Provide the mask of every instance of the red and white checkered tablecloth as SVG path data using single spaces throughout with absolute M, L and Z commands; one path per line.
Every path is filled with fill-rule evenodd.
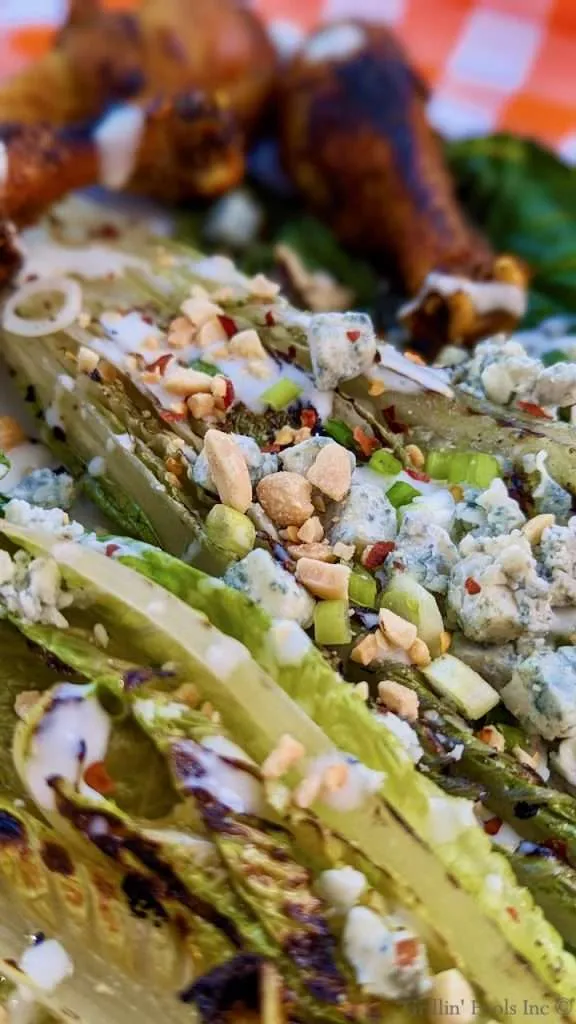
M 271 22 L 286 22 L 306 30 L 324 20 L 351 15 L 383 20 L 395 28 L 432 90 L 430 113 L 434 124 L 450 138 L 501 130 L 532 136 L 556 148 L 568 160 L 576 163 L 576 0 L 254 0 L 254 5 Z M 0 0 L 0 74 L 11 74 L 48 48 L 55 27 L 65 16 L 66 0 Z M 134 6 L 135 0 L 106 0 L 112 7 Z

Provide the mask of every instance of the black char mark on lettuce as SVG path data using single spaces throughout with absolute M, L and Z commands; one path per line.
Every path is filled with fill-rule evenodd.
M 240 1004 L 250 1010 L 258 1010 L 260 1003 L 260 985 L 264 958 L 255 954 L 241 954 L 224 964 L 218 966 L 204 975 L 183 991 L 179 996 L 184 1003 L 193 1003 L 197 1009 L 203 1024 L 221 1024 L 229 1010 Z

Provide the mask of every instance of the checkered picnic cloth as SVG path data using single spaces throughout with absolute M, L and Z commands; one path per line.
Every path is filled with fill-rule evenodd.
M 284 28 L 309 29 L 324 20 L 351 15 L 381 20 L 393 26 L 431 88 L 430 117 L 437 128 L 450 138 L 502 130 L 534 137 L 554 147 L 566 159 L 576 164 L 576 0 L 253 0 L 255 7 L 270 21 Z M 66 0 L 0 0 L 0 74 L 10 74 L 40 55 L 49 45 L 55 28 L 65 17 Z M 112 7 L 134 6 L 136 0 L 106 0 Z

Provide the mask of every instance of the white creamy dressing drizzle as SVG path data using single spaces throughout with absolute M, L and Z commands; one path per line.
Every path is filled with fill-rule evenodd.
M 460 276 L 432 272 L 427 277 L 418 295 L 399 310 L 399 319 L 404 318 L 417 310 L 428 296 L 434 293 L 448 298 L 460 292 L 469 296 L 477 313 L 483 315 L 502 310 L 519 319 L 525 314 L 527 306 L 527 292 L 520 286 L 497 281 L 473 281 Z
M 344 22 L 329 26 L 320 30 L 311 37 L 305 46 L 303 51 L 309 62 L 318 62 L 335 59 L 344 59 L 356 53 L 366 43 L 366 35 L 364 31 L 359 25 Z
M 376 347 L 381 361 L 374 364 L 369 375 L 370 379 L 378 379 L 383 381 L 388 389 L 409 392 L 416 392 L 424 390 L 433 391 L 451 398 L 454 393 L 452 388 L 448 384 L 446 375 L 442 370 L 436 369 L 413 362 L 400 353 L 393 345 L 384 344 Z
M 32 796 L 40 807 L 50 810 L 55 809 L 54 792 L 46 782 L 53 776 L 60 777 L 78 787 L 79 792 L 99 800 L 102 796 L 82 781 L 83 773 L 90 764 L 103 761 L 107 750 L 110 731 L 110 719 L 94 696 L 92 687 L 63 683 L 52 691 L 53 703 L 48 707 L 29 742 L 25 771 L 25 780 Z
M 0 141 L 0 189 L 2 188 L 7 184 L 9 172 L 9 155 L 7 146 L 4 141 Z
M 190 778 L 182 778 L 182 783 L 191 789 L 200 788 L 211 794 L 214 798 L 234 812 L 260 815 L 264 813 L 265 803 L 262 783 L 249 772 L 228 763 L 224 758 L 228 758 L 251 765 L 255 764 L 240 747 L 225 737 L 218 735 L 205 737 L 200 743 L 187 740 L 178 741 L 177 746 L 186 753 L 187 748 L 191 755 L 205 770 L 205 774 L 201 776 L 191 773 Z
M 352 477 L 353 484 L 368 484 L 379 487 L 386 492 L 397 481 L 405 482 L 424 495 L 432 495 L 446 490 L 446 486 L 440 482 L 434 481 L 421 481 L 413 478 L 404 471 L 394 475 L 388 476 L 379 473 L 365 465 L 355 467 Z
M 127 184 L 134 172 L 145 126 L 145 113 L 142 107 L 135 104 L 125 104 L 118 107 L 104 118 L 94 133 L 95 142 L 98 150 L 100 165 L 100 184 L 114 190 L 119 190 Z
M 327 769 L 343 764 L 348 768 L 345 781 L 343 785 L 333 790 L 322 788 L 320 798 L 326 805 L 339 812 L 346 812 L 358 809 L 364 805 L 366 801 L 380 789 L 385 778 L 385 773 L 372 770 L 361 763 L 357 758 L 343 752 L 335 751 L 318 756 L 307 764 L 307 777 L 319 775 L 323 776 Z
M 19 276 L 19 281 L 23 281 L 32 276 L 40 278 L 68 275 L 73 275 L 90 280 L 121 276 L 126 269 L 132 268 L 150 272 L 149 264 L 144 260 L 114 248 L 98 244 L 92 244 L 85 246 L 64 246 L 46 239 L 45 233 L 39 237 L 37 232 L 29 231 L 21 235 L 24 258 L 24 264 Z

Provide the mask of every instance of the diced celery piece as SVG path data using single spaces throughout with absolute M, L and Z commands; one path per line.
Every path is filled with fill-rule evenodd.
M 380 599 L 380 606 L 392 611 L 416 625 L 419 637 L 426 643 L 433 658 L 440 654 L 441 646 L 441 638 L 444 628 L 442 617 L 435 599 L 423 586 L 407 573 L 403 573 L 393 577 Z
M 336 419 L 327 419 L 324 424 L 324 431 L 334 440 L 345 447 L 352 449 L 354 448 L 354 439 L 352 429 L 343 421 Z
M 222 504 L 216 504 L 208 513 L 205 524 L 206 534 L 210 542 L 229 555 L 231 559 L 241 559 L 250 552 L 254 546 L 256 535 L 255 526 L 247 516 L 234 509 Z
M 468 474 L 465 481 L 471 485 L 482 489 L 486 489 L 496 477 L 500 476 L 500 468 L 497 459 L 492 455 L 485 453 L 476 453 L 471 456 L 468 470 Z
M 384 449 L 379 449 L 372 454 L 368 464 L 371 469 L 386 476 L 394 476 L 402 470 L 402 464 L 391 452 Z
M 315 642 L 320 645 L 343 645 L 349 643 L 352 637 L 348 612 L 348 602 L 342 599 L 332 600 L 319 601 L 316 605 L 314 613 L 314 624 Z
M 218 367 L 214 364 L 198 358 L 193 360 L 189 364 L 190 368 L 206 374 L 210 376 L 216 376 L 221 372 Z
M 436 450 L 428 453 L 426 457 L 425 468 L 426 473 L 434 479 L 442 480 L 448 478 L 450 462 L 453 452 L 445 450 Z
M 350 575 L 348 592 L 350 601 L 356 605 L 372 608 L 376 607 L 377 587 L 376 581 L 372 575 L 365 569 L 359 567 L 355 567 Z
M 500 699 L 498 692 L 477 673 L 458 658 L 449 654 L 443 654 L 422 671 L 437 693 L 450 698 L 466 718 L 474 721 L 482 717 L 499 703 Z
M 460 484 L 464 482 L 468 482 L 468 477 L 470 469 L 470 465 L 472 454 L 468 452 L 463 452 L 455 451 L 450 453 L 450 460 L 448 468 L 448 482 L 454 484 Z
M 569 362 L 570 360 L 567 354 L 561 350 L 552 350 L 541 355 L 541 360 L 544 366 L 548 367 L 563 362 Z
M 404 481 L 396 481 L 386 493 L 387 498 L 395 508 L 399 508 L 410 503 L 416 497 L 420 496 L 421 492 Z
M 270 407 L 275 411 L 280 411 L 285 408 L 298 398 L 302 392 L 302 387 L 294 381 L 290 379 L 283 379 L 278 381 L 261 394 L 260 398 L 262 402 Z

